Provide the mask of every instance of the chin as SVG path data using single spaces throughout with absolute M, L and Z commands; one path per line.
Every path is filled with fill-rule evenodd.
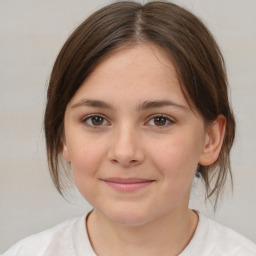
M 144 211 L 140 208 L 137 208 L 121 207 L 117 209 L 111 208 L 113 209 L 103 212 L 102 212 L 105 216 L 108 219 L 112 222 L 120 225 L 129 226 L 140 226 L 145 224 L 153 220 L 153 216 L 149 216 L 150 211 Z

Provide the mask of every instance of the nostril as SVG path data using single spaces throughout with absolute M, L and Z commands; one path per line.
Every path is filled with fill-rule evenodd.
M 114 146 L 110 147 L 107 153 L 107 157 L 109 161 L 113 164 L 118 164 L 122 166 L 127 167 L 131 166 L 131 167 L 143 162 L 144 158 L 144 151 L 136 146 L 132 147 L 128 147 L 127 143 L 122 145 L 123 144 L 118 144 L 117 142 Z
M 112 159 L 111 162 L 115 163 L 119 163 L 118 162 L 116 159 Z
M 111 159 L 111 162 L 114 164 L 120 164 L 124 166 L 128 166 L 126 167 L 131 166 L 137 165 L 136 164 L 140 161 L 135 160 L 125 161 L 127 162 L 123 161 L 119 161 L 118 159 Z

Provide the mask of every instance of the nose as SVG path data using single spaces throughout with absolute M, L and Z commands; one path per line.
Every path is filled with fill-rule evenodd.
M 126 127 L 122 128 L 116 129 L 111 139 L 110 145 L 108 153 L 108 158 L 112 163 L 117 164 L 124 168 L 127 168 L 135 166 L 140 164 L 144 161 L 145 157 L 145 155 L 142 144 L 140 138 L 141 136 L 137 130 Z

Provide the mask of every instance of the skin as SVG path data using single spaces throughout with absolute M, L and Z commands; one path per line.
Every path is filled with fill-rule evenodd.
M 196 228 L 198 220 L 197 214 L 188 208 L 189 197 L 192 183 L 198 163 L 208 165 L 215 162 L 220 151 L 225 129 L 225 118 L 221 116 L 207 128 L 200 114 L 191 110 L 183 95 L 174 66 L 161 49 L 153 45 L 147 44 L 140 44 L 118 50 L 98 65 L 88 78 L 83 83 L 69 103 L 66 109 L 64 123 L 65 135 L 63 139 L 63 154 L 66 161 L 71 163 L 74 179 L 79 190 L 84 197 L 94 208 L 87 221 L 87 228 L 93 248 L 98 255 L 176 255 L 184 249 L 191 239 Z M 139 186 L 134 188 L 135 181 L 139 182 Z

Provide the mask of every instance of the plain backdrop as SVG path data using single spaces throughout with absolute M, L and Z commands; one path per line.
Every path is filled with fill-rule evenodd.
M 0 0 L 0 253 L 22 238 L 50 227 L 68 218 L 79 215 L 91 207 L 72 190 L 68 200 L 63 199 L 56 191 L 51 181 L 47 168 L 42 123 L 45 101 L 47 83 L 53 63 L 62 45 L 74 28 L 92 12 L 111 1 L 104 0 L 36 0 Z M 234 191 L 233 196 L 228 187 L 217 212 L 214 215 L 211 206 L 205 207 L 201 196 L 202 192 L 196 184 L 190 206 L 198 209 L 222 223 L 236 230 L 256 243 L 256 107 L 256 0 L 214 0 L 179 0 L 174 2 L 186 7 L 200 17 L 214 34 L 223 52 L 226 61 L 231 90 L 232 105 L 236 116 L 238 127 L 237 139 L 232 154 L 232 163 L 234 175 Z

